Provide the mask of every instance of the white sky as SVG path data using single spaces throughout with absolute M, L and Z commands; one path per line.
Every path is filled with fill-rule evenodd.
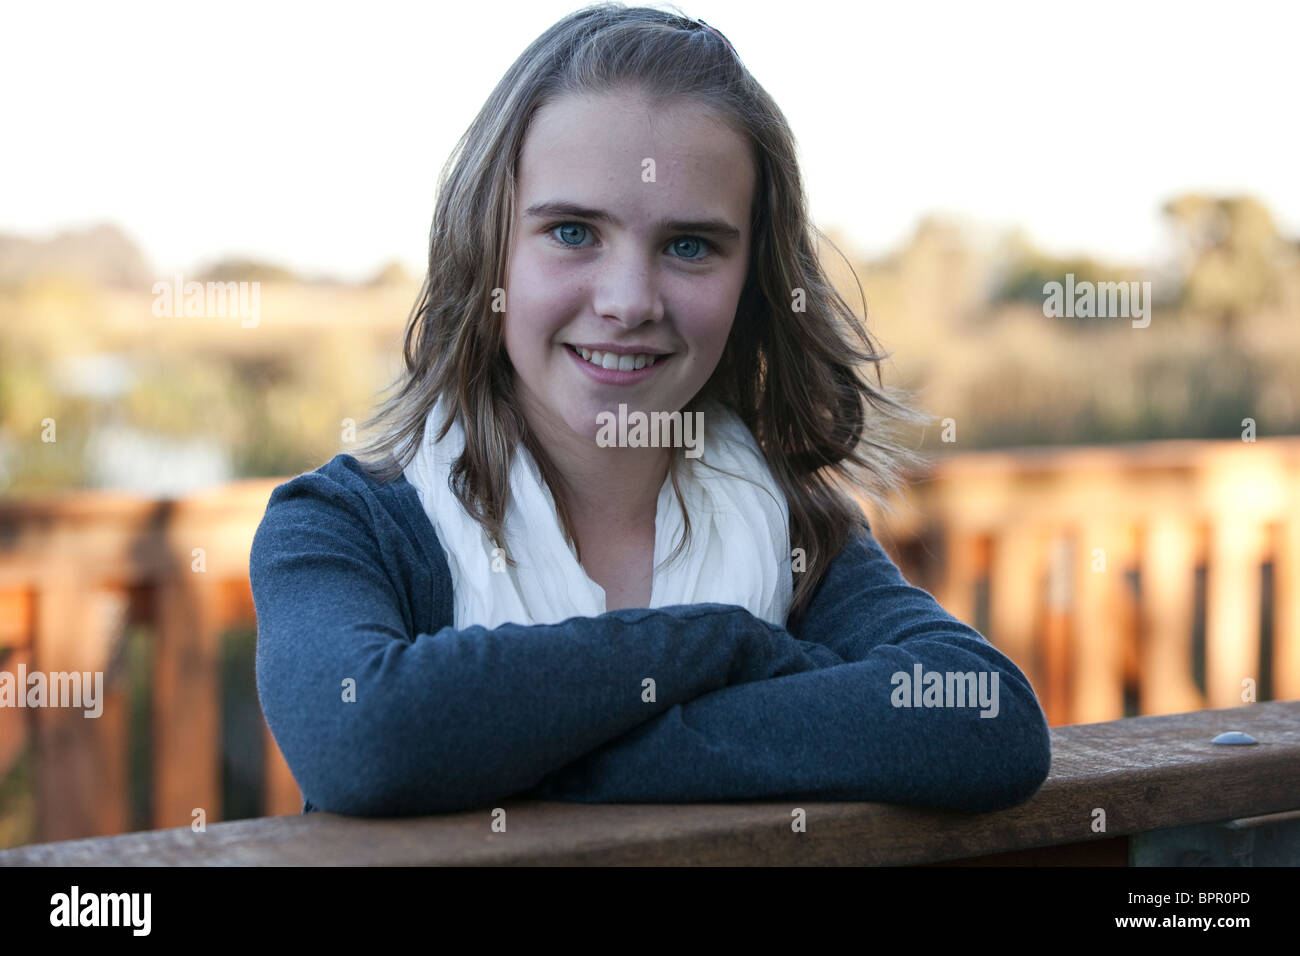
M 480 0 L 468 4 L 379 2 L 11 3 L 0 8 L 0 231 L 43 235 L 107 219 L 126 229 L 163 274 L 231 253 L 268 258 L 301 270 L 360 279 L 392 257 L 422 274 L 437 170 L 502 73 L 533 37 L 583 2 Z M 991 226 L 1019 224 L 1047 250 L 1151 260 L 1165 247 L 1159 203 L 1183 190 L 1249 191 L 1267 202 L 1285 233 L 1300 237 L 1300 157 L 1295 60 L 1300 4 L 1259 2 L 917 3 L 830 0 L 682 2 L 678 6 L 722 29 L 792 122 L 816 222 L 848 231 L 863 254 L 880 253 L 902 241 L 926 211 L 948 212 Z

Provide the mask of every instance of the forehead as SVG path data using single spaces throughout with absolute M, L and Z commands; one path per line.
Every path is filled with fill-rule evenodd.
M 728 215 L 738 226 L 747 227 L 756 176 L 748 144 L 718 117 L 697 102 L 681 101 L 658 105 L 631 91 L 567 96 L 548 103 L 535 114 L 522 147 L 518 169 L 519 209 L 535 201 L 566 200 L 636 216 L 638 212 L 697 214 L 706 211 Z M 647 183 L 646 160 L 653 160 L 653 181 Z

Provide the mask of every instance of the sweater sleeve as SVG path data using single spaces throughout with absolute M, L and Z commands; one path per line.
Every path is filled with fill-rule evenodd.
M 343 814 L 374 816 L 441 812 L 489 804 L 535 784 L 545 775 L 677 705 L 723 687 L 838 664 L 840 658 L 821 644 L 800 641 L 729 604 L 695 604 L 652 609 L 625 609 L 548 625 L 508 625 L 412 633 L 405 620 L 393 560 L 383 558 L 375 527 L 376 502 L 316 471 L 275 488 L 250 550 L 250 578 L 258 625 L 256 668 L 258 694 L 266 720 L 309 806 Z
M 1051 735 L 1041 707 L 1023 672 L 978 633 L 945 611 L 928 592 L 909 584 L 866 528 L 833 561 L 800 627 L 800 634 L 835 651 L 841 664 L 720 689 L 679 704 L 549 777 L 531 797 L 582 802 L 686 802 L 777 798 L 885 802 L 979 811 L 1001 809 L 1028 799 L 1048 776 Z

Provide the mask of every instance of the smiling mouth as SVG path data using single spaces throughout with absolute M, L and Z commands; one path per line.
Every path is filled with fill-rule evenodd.
M 621 354 L 588 349 L 566 343 L 568 349 L 593 366 L 614 371 L 632 371 L 653 365 L 670 357 L 671 353 L 660 355 L 647 353 L 633 354 Z

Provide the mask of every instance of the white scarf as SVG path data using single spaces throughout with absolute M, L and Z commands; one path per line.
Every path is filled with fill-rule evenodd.
M 649 607 L 712 602 L 736 605 L 777 626 L 785 627 L 792 597 L 788 504 L 750 432 L 735 412 L 716 402 L 703 407 L 705 428 L 698 458 L 682 457 L 679 484 L 692 520 L 690 542 L 669 565 L 660 567 L 677 545 L 684 525 L 669 476 L 660 489 L 655 520 L 654 571 Z M 518 566 L 506 565 L 481 527 L 463 507 L 449 486 L 450 468 L 464 449 L 464 429 L 458 416 L 441 442 L 435 441 L 445 407 L 441 398 L 426 420 L 425 436 L 404 475 L 413 485 L 446 553 L 454 592 L 454 627 L 557 623 L 574 616 L 593 617 L 607 612 L 605 590 L 588 576 L 562 531 L 552 493 L 542 480 L 535 461 L 522 443 L 516 450 L 511 467 L 504 529 L 505 547 Z M 749 482 L 705 468 L 702 463 L 747 477 Z

